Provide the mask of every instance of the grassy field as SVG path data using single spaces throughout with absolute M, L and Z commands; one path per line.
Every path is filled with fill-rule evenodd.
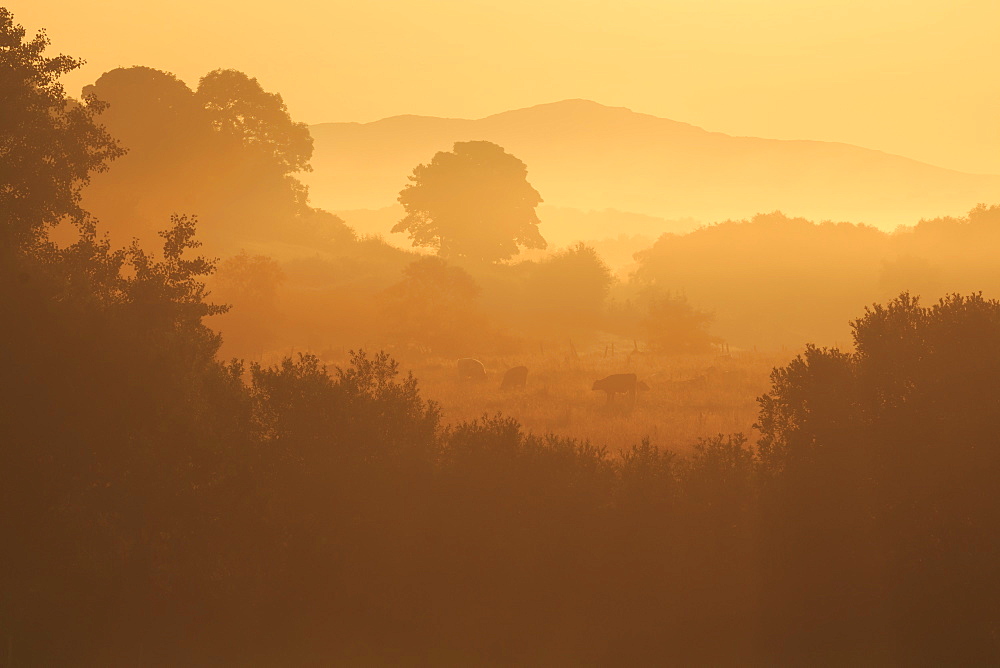
M 527 430 L 539 433 L 549 432 L 591 441 L 612 451 L 628 447 L 648 436 L 654 445 L 684 451 L 700 437 L 733 432 L 751 433 L 757 414 L 756 398 L 768 390 L 771 368 L 787 363 L 793 354 L 736 352 L 729 355 L 655 357 L 650 355 L 605 357 L 600 354 L 558 357 L 540 355 L 503 359 L 482 359 L 488 374 L 487 382 L 462 381 L 458 377 L 454 360 L 428 360 L 401 365 L 411 370 L 419 382 L 423 396 L 441 403 L 445 421 L 453 423 L 499 412 L 517 418 Z M 634 373 L 651 388 L 640 393 L 634 404 L 620 395 L 609 405 L 603 392 L 590 390 L 595 380 L 614 373 Z M 499 390 L 505 369 L 524 364 L 530 370 L 524 390 Z

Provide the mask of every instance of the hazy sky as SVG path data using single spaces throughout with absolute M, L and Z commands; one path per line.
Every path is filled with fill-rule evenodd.
M 89 60 L 85 69 L 67 80 L 74 93 L 110 68 L 140 64 L 170 71 L 192 84 L 206 71 L 220 67 L 241 69 L 283 95 L 297 121 L 367 121 L 404 113 L 471 118 L 565 98 L 584 98 L 690 123 L 729 134 L 842 141 L 896 153 L 954 169 L 1000 174 L 1000 0 L 618 0 L 612 3 L 589 0 L 349 0 L 253 2 L 110 0 L 9 0 L 3 4 L 30 30 L 46 27 L 57 50 Z

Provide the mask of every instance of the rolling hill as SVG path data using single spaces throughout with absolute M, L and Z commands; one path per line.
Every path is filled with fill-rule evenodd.
M 528 164 L 529 179 L 550 206 L 596 211 L 614 210 L 673 220 L 688 218 L 711 222 L 776 210 L 812 219 L 863 222 L 885 229 L 940 215 L 961 214 L 979 202 L 1000 202 L 1000 176 L 969 174 L 940 168 L 895 155 L 841 143 L 737 137 L 705 130 L 692 125 L 584 100 L 568 100 L 506 112 L 475 120 L 401 115 L 369 123 L 329 123 L 310 126 L 315 142 L 314 171 L 304 175 L 314 205 L 332 210 L 379 209 L 392 205 L 415 165 L 429 161 L 436 151 L 449 150 L 454 142 L 483 139 L 497 143 Z M 570 230 L 557 230 L 560 237 L 569 236 Z M 632 232 L 618 228 L 608 233 Z

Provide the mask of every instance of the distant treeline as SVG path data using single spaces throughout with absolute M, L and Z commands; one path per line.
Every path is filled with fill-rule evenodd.
M 225 336 L 225 354 L 256 358 L 295 346 L 319 351 L 350 348 L 360 341 L 404 355 L 505 354 L 549 341 L 601 344 L 613 338 L 641 341 L 641 348 L 670 353 L 706 351 L 721 340 L 741 348 L 791 348 L 806 341 L 824 345 L 848 343 L 846 321 L 867 303 L 888 299 L 904 290 L 935 299 L 950 293 L 978 290 L 1000 295 L 993 249 L 1000 240 L 1000 208 L 980 205 L 962 217 L 925 220 L 891 234 L 866 225 L 809 221 L 777 212 L 706 226 L 686 234 L 664 234 L 627 267 L 612 267 L 593 248 L 577 244 L 518 263 L 480 261 L 438 250 L 448 267 L 435 273 L 422 255 L 390 246 L 378 238 L 359 238 L 343 219 L 308 205 L 308 189 L 299 181 L 314 151 L 307 127 L 292 120 L 279 94 L 265 91 L 256 79 L 235 70 L 212 70 L 192 89 L 171 74 L 146 67 L 113 69 L 84 90 L 97 101 L 95 120 L 127 151 L 81 189 L 81 203 L 116 246 L 127 246 L 134 237 L 147 252 L 157 249 L 157 233 L 173 213 L 199 215 L 199 234 L 208 255 L 225 259 L 210 287 L 234 311 L 213 323 Z M 552 209 L 553 221 L 540 220 L 536 234 L 573 238 L 564 212 Z M 487 199 L 466 178 L 454 186 L 456 201 Z M 466 224 L 485 239 L 487 224 L 474 219 Z M 591 223 L 577 238 L 595 236 Z M 404 293 L 411 309 L 397 308 Z M 69 244 L 73 232 L 54 236 Z M 408 175 L 398 175 L 401 189 Z
M 994 296 L 1000 294 L 1000 265 L 993 250 L 1000 244 L 1000 206 L 979 205 L 962 217 L 925 220 L 888 234 L 870 226 L 828 222 L 816 224 L 801 218 L 790 218 L 778 212 L 758 215 L 749 220 L 718 223 L 685 235 L 663 235 L 650 249 L 636 254 L 638 265 L 634 278 L 639 283 L 683 293 L 693 304 L 715 314 L 712 332 L 738 346 L 796 346 L 806 341 L 827 345 L 849 342 L 846 320 L 870 302 L 889 299 L 905 290 L 934 300 L 953 292 L 983 291 Z
M 220 311 L 205 295 L 214 262 L 196 256 L 195 220 L 177 215 L 161 236 L 161 251 L 112 247 L 80 205 L 82 183 L 119 153 L 113 138 L 94 123 L 100 103 L 68 101 L 57 79 L 77 61 L 44 56 L 45 38 L 27 39 L 8 11 L 0 8 L 0 130 L 0 299 L 6 315 L 0 333 L 0 617 L 0 656 L 6 665 L 473 665 L 826 664 L 983 665 L 1000 661 L 1000 501 L 994 489 L 1000 469 L 996 440 L 1000 418 L 1000 303 L 971 294 L 923 307 L 907 294 L 868 310 L 853 324 L 854 352 L 814 348 L 776 372 L 761 405 L 757 443 L 741 435 L 707 437 L 683 458 L 644 442 L 613 458 L 597 444 L 527 433 L 501 415 L 449 427 L 387 354 L 355 353 L 345 368 L 325 369 L 309 354 L 271 366 L 219 361 L 220 338 L 203 320 Z M 458 300 L 472 288 L 439 258 L 411 263 L 398 300 L 444 275 Z M 68 220 L 74 227 L 72 243 L 55 245 L 47 233 Z M 238 261 L 267 276 L 275 267 L 247 255 Z M 564 262 L 592 262 L 587 249 L 574 249 Z
M 258 291 L 233 292 L 212 282 L 217 297 L 236 308 L 217 324 L 232 341 L 243 340 L 245 329 L 227 322 L 243 317 L 270 323 L 270 334 L 249 338 L 232 353 L 246 355 L 303 344 L 317 351 L 366 340 L 404 352 L 406 345 L 443 356 L 501 354 L 533 345 L 536 340 L 597 342 L 612 337 L 637 340 L 641 348 L 668 353 L 700 352 L 722 341 L 734 347 L 767 349 L 794 348 L 805 342 L 844 346 L 850 343 L 849 319 L 871 302 L 887 300 L 905 290 L 933 301 L 948 294 L 981 291 L 990 296 L 1000 295 L 1000 265 L 993 250 L 1000 246 L 1000 206 L 979 205 L 960 217 L 926 220 L 891 233 L 851 223 L 815 223 L 776 212 L 704 227 L 685 235 L 664 234 L 650 249 L 637 253 L 631 276 L 618 280 L 594 249 L 579 244 L 539 259 L 510 265 L 451 262 L 434 276 L 429 261 L 370 239 L 353 242 L 327 254 L 273 262 L 281 271 L 272 300 L 262 300 Z M 443 326 L 456 323 L 449 335 L 395 308 L 397 295 L 415 282 L 414 274 L 421 265 L 426 291 L 409 304 Z M 218 282 L 246 268 L 227 260 L 220 268 Z M 340 322 L 341 313 L 351 314 L 346 325 Z
M 707 331 L 709 320 L 668 290 L 619 286 L 606 262 L 591 248 L 576 244 L 538 260 L 511 265 L 454 255 L 438 261 L 390 246 L 378 238 L 359 238 L 340 217 L 308 206 L 308 191 L 295 176 L 308 168 L 313 144 L 304 125 L 292 121 L 279 95 L 264 91 L 256 80 L 232 69 L 209 72 L 194 91 L 171 74 L 145 67 L 113 69 L 84 91 L 96 101 L 94 119 L 127 151 L 81 189 L 81 203 L 114 245 L 126 245 L 133 239 L 148 253 L 158 246 L 157 232 L 174 212 L 199 215 L 199 236 L 210 256 L 225 257 L 210 287 L 219 299 L 235 307 L 215 324 L 226 336 L 225 354 L 254 357 L 295 346 L 317 350 L 351 347 L 358 340 L 396 349 L 399 354 L 499 354 L 536 346 L 538 340 L 590 340 L 611 334 L 674 352 L 708 351 L 715 340 Z M 675 311 L 695 316 L 684 321 L 659 320 L 654 312 L 667 300 Z M 489 225 L 472 220 L 473 237 L 490 238 Z M 70 244 L 74 233 L 63 228 L 55 239 Z M 612 300 L 612 289 L 627 295 L 626 299 Z

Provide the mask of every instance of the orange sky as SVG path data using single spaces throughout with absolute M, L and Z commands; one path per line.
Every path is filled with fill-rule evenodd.
M 1000 174 L 1000 48 L 994 35 L 1000 23 L 998 0 L 755 0 L 502 0 L 344 1 L 263 3 L 178 0 L 168 3 L 115 0 L 8 0 L 4 4 L 28 30 L 46 27 L 57 50 L 88 59 L 87 67 L 67 80 L 74 92 L 112 67 L 142 64 L 170 71 L 192 84 L 209 69 L 231 66 L 258 77 L 267 88 L 282 93 L 296 119 L 308 122 L 365 121 L 405 113 L 472 118 L 564 98 L 584 98 L 690 123 L 729 134 L 842 141 L 892 152 L 954 169 Z

